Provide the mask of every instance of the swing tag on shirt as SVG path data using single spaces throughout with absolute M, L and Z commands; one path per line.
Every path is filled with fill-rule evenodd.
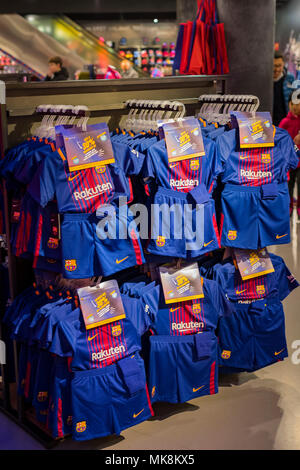
M 203 280 L 200 276 L 199 268 L 197 263 L 187 265 L 185 264 L 179 268 L 177 264 L 171 263 L 173 264 L 167 264 L 159 267 L 160 276 L 164 294 L 165 302 L 167 304 L 202 298 L 204 297 L 203 288 Z
M 188 117 L 183 119 L 163 121 L 158 121 L 158 127 L 162 129 L 165 137 L 169 163 L 172 162 L 194 158 L 205 155 L 205 151 L 204 146 L 201 129 L 199 122 L 195 117 Z
M 62 126 L 56 126 L 56 132 L 63 137 L 64 145 L 67 157 L 69 169 L 70 172 L 94 167 L 103 166 L 110 163 L 114 163 L 115 161 L 108 127 L 106 123 L 100 123 L 98 124 L 88 125 L 86 130 L 75 126 L 70 127 Z
M 115 280 L 110 280 L 92 287 L 84 287 L 77 290 L 79 298 L 86 329 L 90 329 L 113 322 L 125 318 L 126 316 L 122 300 L 117 281 Z
M 233 111 L 231 114 L 231 123 L 233 128 L 239 128 L 239 136 L 240 148 L 274 147 L 274 137 L 275 129 L 272 123 L 272 119 L 269 112 L 247 112 Z
M 254 250 L 240 249 L 235 248 L 233 251 L 236 264 L 237 268 L 238 268 L 243 281 L 265 275 L 274 272 L 274 268 L 268 252 L 266 248 L 258 250 Z

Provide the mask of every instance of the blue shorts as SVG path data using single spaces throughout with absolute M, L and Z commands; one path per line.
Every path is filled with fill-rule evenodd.
M 75 372 L 72 384 L 73 426 L 72 438 L 78 441 L 92 439 L 113 434 L 119 435 L 122 430 L 149 419 L 153 414 L 147 387 L 144 367 L 144 363 L 137 352 L 135 355 L 121 360 L 116 363 L 101 369 Z
M 41 423 L 46 423 L 47 419 L 48 410 L 49 404 L 49 391 L 50 387 L 51 373 L 53 366 L 54 360 L 54 356 L 45 350 L 40 350 L 38 359 L 37 364 L 34 384 L 33 397 L 32 404 L 36 411 L 36 417 Z
M 220 226 L 221 238 L 221 245 L 225 246 L 248 249 L 257 249 L 272 245 L 290 243 L 290 229 L 289 206 L 290 201 L 287 183 L 277 184 L 278 195 L 272 199 L 264 199 L 262 193 L 262 186 L 254 187 L 226 184 L 221 196 L 222 210 Z
M 204 332 L 199 334 L 176 337 L 172 336 L 150 336 L 150 346 L 148 370 L 149 376 L 149 389 L 152 402 L 162 401 L 173 403 L 181 403 L 205 395 L 216 394 L 218 390 L 217 344 L 217 337 L 209 332 Z M 200 343 L 200 354 L 198 354 L 195 345 L 196 337 L 199 337 Z
M 54 438 L 60 438 L 72 433 L 72 418 L 71 395 L 71 380 L 72 374 L 69 365 L 69 358 L 64 358 L 56 357 L 52 368 L 49 392 L 49 406 L 48 411 L 47 426 Z
M 285 321 L 283 308 L 281 302 L 277 299 L 264 299 L 248 304 L 237 304 L 234 313 L 227 317 L 221 317 L 218 328 L 219 350 L 219 365 L 226 367 L 232 367 L 249 371 L 257 370 L 271 364 L 288 356 L 285 332 Z
M 50 202 L 45 208 L 41 208 L 39 216 L 36 230 L 34 254 L 35 257 L 43 257 L 57 260 L 61 260 L 61 244 L 59 238 L 59 232 L 57 211 L 57 207 L 56 203 Z
M 144 258 L 138 234 L 131 216 L 125 217 L 119 213 L 118 207 L 115 212 L 117 225 L 116 238 L 109 238 L 101 239 L 103 232 L 99 227 L 102 219 L 94 214 L 65 214 L 61 229 L 62 237 L 62 255 L 63 261 L 62 265 L 64 278 L 88 278 L 94 276 L 109 276 L 119 271 L 144 263 Z M 124 234 L 127 238 L 119 238 L 121 228 Z M 116 225 L 112 222 L 112 227 Z M 116 234 L 111 233 L 112 237 Z
M 208 196 L 206 203 L 198 203 L 191 197 L 191 193 L 181 193 L 181 192 L 159 187 L 154 197 L 151 216 L 151 238 L 147 247 L 147 251 L 152 254 L 163 256 L 178 257 L 188 259 L 195 258 L 207 252 L 212 251 L 220 247 L 218 230 L 215 211 L 214 200 Z

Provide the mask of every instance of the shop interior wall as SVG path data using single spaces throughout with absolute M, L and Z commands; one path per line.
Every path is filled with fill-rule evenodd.
M 110 40 L 116 43 L 116 48 L 118 48 L 119 40 L 124 36 L 127 40 L 126 46 L 143 46 L 143 38 L 147 38 L 149 42 L 150 47 L 153 43 L 155 37 L 160 37 L 161 43 L 166 42 L 169 44 L 171 42 L 176 42 L 178 27 L 177 22 L 173 21 L 164 21 L 154 25 L 153 21 L 148 21 L 144 22 L 143 20 L 135 21 L 116 21 L 85 20 L 77 22 L 97 36 L 102 36 L 106 41 Z

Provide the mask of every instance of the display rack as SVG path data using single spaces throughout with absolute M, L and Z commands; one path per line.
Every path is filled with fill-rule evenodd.
M 200 108 L 199 95 L 225 93 L 227 76 L 181 76 L 160 79 L 106 80 L 97 81 L 93 80 L 86 81 L 10 83 L 0 82 L 0 142 L 1 158 L 4 157 L 5 150 L 21 142 L 34 133 L 42 118 L 41 113 L 37 112 L 39 106 L 47 104 L 56 105 L 60 104 L 87 107 L 90 115 L 90 123 L 99 122 L 99 118 L 108 123 L 111 130 L 123 124 L 129 111 L 128 100 L 146 99 L 151 100 L 174 100 L 184 104 L 187 116 L 196 115 Z M 23 399 L 19 397 L 17 401 L 17 406 L 13 406 L 10 391 L 10 384 L 6 380 L 6 365 L 1 365 L 1 369 L 3 392 L 3 399 L 0 403 L 0 410 L 8 415 L 24 429 L 49 448 L 56 442 L 25 410 Z M 16 268 L 18 261 L 12 254 L 10 244 L 9 213 L 9 196 L 4 186 L 5 223 L 6 229 L 10 296 L 12 300 L 24 289 L 24 283 L 28 285 L 31 279 L 27 272 L 20 273 L 21 270 Z M 18 378 L 18 347 L 14 341 L 14 358 L 16 382 Z M 0 323 L 0 336 L 2 326 Z

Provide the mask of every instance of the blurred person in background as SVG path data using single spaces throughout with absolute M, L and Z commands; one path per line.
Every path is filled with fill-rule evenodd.
M 122 77 L 123 78 L 138 78 L 138 73 L 133 67 L 133 65 L 129 60 L 125 59 L 121 61 Z
M 67 70 L 63 65 L 63 62 L 61 57 L 57 56 L 49 59 L 48 63 L 49 67 L 49 71 L 45 79 L 45 81 L 61 81 L 66 80 L 69 78 L 69 74 Z
M 274 89 L 273 100 L 273 122 L 275 126 L 278 126 L 281 121 L 287 114 L 289 110 L 289 98 L 291 91 L 291 87 L 294 80 L 294 76 L 286 72 L 284 65 L 284 61 L 282 53 L 276 50 L 274 55 L 273 76 Z
M 279 127 L 280 127 L 288 131 L 294 142 L 300 149 L 300 103 L 293 103 L 293 91 L 289 98 L 289 111 L 286 117 L 280 122 Z M 290 216 L 293 210 L 293 205 L 296 204 L 297 208 L 298 217 L 300 220 L 300 161 L 299 159 L 298 167 L 295 169 L 289 171 L 289 182 L 288 182 L 290 198 Z M 293 199 L 294 188 L 297 183 L 297 200 Z

